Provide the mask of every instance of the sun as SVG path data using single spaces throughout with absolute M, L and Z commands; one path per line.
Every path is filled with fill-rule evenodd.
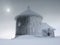
M 6 12 L 10 12 L 11 11 L 9 7 L 8 9 L 7 7 Z

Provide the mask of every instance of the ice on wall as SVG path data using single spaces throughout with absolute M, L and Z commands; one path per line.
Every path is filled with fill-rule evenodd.
M 36 13 L 29 8 L 27 8 L 28 9 L 23 12 L 20 15 L 16 17 L 18 23 L 20 21 L 22 26 L 19 27 L 17 26 L 17 34 L 19 33 L 19 34 L 22 33 L 22 35 L 28 34 L 27 35 L 35 35 L 35 36 L 46 36 L 43 34 L 46 33 L 46 35 L 48 34 L 49 35 L 51 34 L 51 36 L 54 36 L 54 29 L 46 23 L 43 23 L 42 20 L 44 18 Z M 50 30 L 53 30 L 49 32 L 48 30 L 48 27 Z M 24 32 L 25 34 L 23 34 Z M 26 18 L 24 19 L 24 18 Z M 25 20 L 25 19 L 27 19 Z M 18 21 L 18 20 L 20 20 Z M 26 21 L 26 20 L 28 20 Z M 22 21 L 24 21 L 22 22 Z M 46 31 L 44 32 L 44 31 Z M 28 22 L 27 22 L 28 21 Z M 23 23 L 24 22 L 24 23 Z M 44 30 L 44 31 L 43 30 Z M 50 32 L 51 32 L 51 33 Z

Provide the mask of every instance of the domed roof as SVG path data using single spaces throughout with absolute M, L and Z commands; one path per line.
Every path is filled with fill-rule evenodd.
M 31 10 L 29 6 L 28 6 L 27 10 L 26 10 L 19 15 L 18 14 L 17 18 L 21 16 L 38 16 L 42 18 L 42 16 L 41 16 L 35 12 Z
M 39 15 L 37 13 L 31 10 L 29 6 L 28 7 L 26 11 L 25 9 L 25 11 L 20 14 L 22 15 Z

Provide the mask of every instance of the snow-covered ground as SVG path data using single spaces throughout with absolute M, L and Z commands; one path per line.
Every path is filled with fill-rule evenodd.
M 36 37 L 29 35 L 31 36 L 27 35 L 21 35 L 23 36 L 18 36 L 14 39 L 9 40 L 11 39 L 0 39 L 0 45 L 60 45 L 60 37 L 53 37 L 55 38 L 49 37 L 44 37 L 46 38 L 42 37 Z

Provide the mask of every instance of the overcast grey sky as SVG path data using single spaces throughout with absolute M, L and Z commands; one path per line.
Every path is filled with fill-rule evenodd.
M 51 26 L 56 29 L 55 31 L 55 35 L 58 36 L 60 35 L 60 0 L 0 0 L 0 30 L 1 34 L 0 32 L 0 37 L 5 37 L 4 36 L 4 35 L 7 36 L 8 34 L 8 36 L 14 34 L 15 26 L 15 18 L 14 20 L 15 16 L 17 16 L 18 15 L 25 10 L 26 10 L 28 5 L 30 5 L 31 10 L 32 10 L 41 15 L 42 17 L 43 15 L 43 22 L 45 22 L 49 24 Z M 5 34 L 3 34 L 4 32 Z M 9 12 L 8 13 L 8 11 L 9 11 Z M 12 36 L 10 36 L 10 37 L 11 37 Z M 2 35 L 3 35 L 3 36 L 2 36 Z

